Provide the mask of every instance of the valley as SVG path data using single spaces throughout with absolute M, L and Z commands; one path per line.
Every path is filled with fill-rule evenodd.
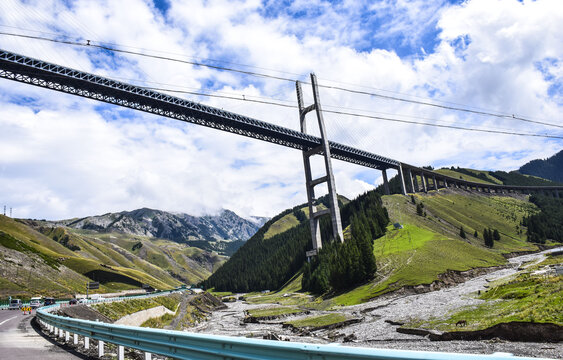
M 428 337 L 397 332 L 402 323 L 407 326 L 429 322 L 433 324 L 430 329 L 435 328 L 437 323 L 446 323 L 452 315 L 464 310 L 477 308 L 484 305 L 486 301 L 478 297 L 478 293 L 484 293 L 494 284 L 506 283 L 523 273 L 530 273 L 537 270 L 537 265 L 545 261 L 549 251 L 510 258 L 508 265 L 502 268 L 470 279 L 461 283 L 434 291 L 417 293 L 425 290 L 418 290 L 391 293 L 359 305 L 341 306 L 331 303 L 317 302 L 313 297 L 304 297 L 296 293 L 286 293 L 284 288 L 278 292 L 266 294 L 244 295 L 245 301 L 227 302 L 228 309 L 214 311 L 208 321 L 187 331 L 234 336 L 286 339 L 299 342 L 318 343 L 348 342 L 346 345 L 413 350 L 483 353 L 508 352 L 521 356 L 556 358 L 563 352 L 563 345 L 538 342 L 511 342 L 501 339 L 492 339 L 477 341 L 430 341 Z M 359 319 L 357 323 L 332 329 L 306 330 L 296 331 L 284 326 L 285 323 L 336 313 L 347 319 Z M 281 308 L 307 310 L 307 314 L 290 315 L 254 322 L 245 322 L 246 313 L 266 308 L 270 314 Z M 561 298 L 554 312 L 561 314 Z M 471 319 L 467 327 L 472 328 L 476 319 Z M 563 321 L 560 314 L 557 321 L 560 325 Z M 237 299 L 242 294 L 234 294 Z M 559 264 L 563 260 L 559 257 Z
M 501 351 L 524 356 L 555 358 L 563 350 L 559 344 L 546 343 L 548 338 L 535 338 L 524 330 L 517 343 L 504 338 L 518 332 L 509 329 L 514 322 L 554 326 L 558 335 L 563 324 L 561 255 L 550 255 L 550 249 L 562 246 L 559 238 L 530 243 L 526 223 L 545 212 L 546 203 L 529 201 L 531 197 L 521 194 L 494 194 L 450 188 L 405 196 L 368 193 L 351 200 L 339 196 L 346 243 L 351 243 L 361 225 L 375 237 L 369 248 L 375 260 L 373 276 L 341 289 L 328 285 L 322 293 L 305 287 L 305 277 L 314 274 L 315 266 L 308 270 L 304 254 L 310 242 L 307 208 L 302 204 L 287 210 L 269 220 L 244 242 L 237 229 L 248 229 L 227 213 L 227 222 L 219 226 L 216 220 L 189 220 L 208 228 L 199 239 L 186 234 L 198 227 L 186 226 L 176 215 L 150 209 L 62 221 L 18 220 L 0 216 L 0 297 L 17 296 L 24 298 L 37 294 L 62 298 L 84 293 L 84 283 L 99 280 L 100 294 L 149 286 L 158 289 L 170 289 L 185 284 L 200 284 L 224 301 L 224 310 L 216 302 L 201 308 L 191 296 L 174 299 L 165 309 L 144 309 L 143 326 L 222 335 L 252 337 L 314 343 L 342 343 L 359 346 L 435 351 L 487 353 Z M 243 246 L 230 257 L 219 252 L 217 245 L 240 242 Z M 490 334 L 479 340 L 463 340 L 458 336 L 473 336 L 481 331 Z M 559 217 L 556 202 L 549 202 L 552 216 Z M 494 233 L 492 244 L 487 244 L 485 237 Z M 121 316 L 122 308 L 111 318 L 116 321 Z M 485 176 L 475 172 L 475 178 L 485 181 Z M 133 307 L 124 313 L 136 317 Z M 499 334 L 495 326 L 509 327 Z M 326 199 L 320 198 L 320 207 L 324 208 Z M 120 306 L 105 309 L 109 314 Z M 321 229 L 327 229 L 327 222 L 321 222 Z M 433 341 L 443 337 L 450 341 Z

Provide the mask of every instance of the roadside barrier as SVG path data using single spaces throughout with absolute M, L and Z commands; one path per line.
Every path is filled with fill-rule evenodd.
M 478 360 L 541 360 L 537 358 L 516 357 L 506 353 L 497 353 L 489 355 L 481 355 L 381 349 L 343 346 L 331 344 L 327 345 L 287 342 L 202 334 L 110 324 L 58 316 L 49 313 L 58 307 L 56 305 L 39 309 L 36 314 L 40 324 L 60 339 L 64 335 L 67 343 L 73 333 L 73 344 L 78 345 L 78 336 L 84 337 L 84 349 L 90 349 L 90 339 L 97 340 L 98 356 L 102 357 L 105 351 L 104 343 L 116 344 L 118 360 L 124 360 L 124 347 L 140 350 L 145 353 L 144 359 L 149 360 L 155 354 L 181 359 L 285 359 L 289 360 L 296 359 L 311 360 L 315 359 L 334 360 L 340 359 L 421 360 L 459 360 L 463 359 Z

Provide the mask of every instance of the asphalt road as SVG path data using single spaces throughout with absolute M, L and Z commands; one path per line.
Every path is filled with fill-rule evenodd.
M 0 310 L 0 360 L 33 359 L 40 359 L 44 360 L 51 359 L 59 359 L 63 360 L 72 359 L 86 359 L 83 355 L 76 353 L 71 353 L 58 345 L 52 340 L 39 331 L 39 326 L 33 319 L 34 315 L 23 315 L 22 311 L 16 310 Z

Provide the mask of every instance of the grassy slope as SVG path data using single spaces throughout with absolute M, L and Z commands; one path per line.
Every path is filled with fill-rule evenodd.
M 378 266 L 377 278 L 373 281 L 330 299 L 332 305 L 347 305 L 360 303 L 382 294 L 407 286 L 429 284 L 438 279 L 438 275 L 451 270 L 463 271 L 478 267 L 489 267 L 506 263 L 503 253 L 522 251 L 537 250 L 536 246 L 525 241 L 525 231 L 519 228 L 520 221 L 524 215 L 537 211 L 536 207 L 524 198 L 519 199 L 505 196 L 501 197 L 475 193 L 442 190 L 438 192 L 432 191 L 427 194 L 415 194 L 416 202 L 423 202 L 427 217 L 416 216 L 416 206 L 406 197 L 399 195 L 383 196 L 384 203 L 389 212 L 391 221 L 403 224 L 404 228 L 396 231 L 391 225 L 386 235 L 374 241 L 374 253 Z M 294 296 L 284 297 L 286 293 L 294 293 L 301 290 L 301 274 L 298 273 L 281 289 L 274 293 L 258 296 L 252 296 L 249 300 L 254 303 L 278 302 L 285 305 L 296 304 L 307 304 L 314 306 L 320 299 L 311 303 L 311 298 Z M 498 229 L 502 239 L 496 243 L 493 249 L 484 248 L 482 233 L 484 228 Z M 289 214 L 274 224 L 281 222 L 276 228 L 278 231 L 287 229 L 288 219 L 294 214 Z M 466 240 L 459 238 L 459 229 L 462 225 L 467 235 Z M 476 229 L 478 233 L 477 239 L 473 235 Z
M 517 226 L 525 214 L 535 211 L 535 207 L 526 201 L 507 197 L 500 197 L 464 192 L 463 194 L 448 190 L 415 195 L 417 202 L 423 202 L 427 217 L 416 216 L 416 207 L 409 199 L 400 195 L 384 196 L 384 202 L 389 212 L 392 222 L 400 222 L 405 227 L 396 231 L 390 226 L 387 235 L 374 241 L 374 252 L 378 265 L 377 278 L 372 282 L 335 297 L 332 301 L 336 304 L 346 305 L 359 303 L 379 295 L 408 285 L 429 284 L 438 279 L 438 275 L 449 270 L 464 271 L 473 268 L 500 265 L 506 262 L 502 254 L 516 251 L 537 250 L 535 246 L 525 242 L 525 234 L 519 234 Z M 501 234 L 501 240 L 495 243 L 494 249 L 485 248 L 481 237 L 484 227 L 498 229 Z M 464 226 L 467 237 L 466 241 L 459 237 L 459 226 Z M 473 237 L 474 230 L 478 230 L 479 238 Z
M 495 183 L 493 184 L 498 184 L 501 182 L 487 174 L 490 179 L 488 182 L 480 178 L 479 178 L 462 173 L 460 173 L 454 170 L 448 169 L 439 169 L 435 171 L 441 174 L 459 179 L 480 183 L 490 184 Z M 481 172 L 479 171 L 475 171 L 477 174 Z
M 433 319 L 423 322 L 415 323 L 416 326 L 447 331 L 461 330 L 454 325 L 462 319 L 468 323 L 462 330 L 475 330 L 487 328 L 496 324 L 514 321 L 539 322 L 548 322 L 563 325 L 563 276 L 558 276 L 534 273 L 539 269 L 552 265 L 563 265 L 563 255 L 548 258 L 542 263 L 520 272 L 517 276 L 507 278 L 493 286 L 478 298 L 486 301 L 477 306 L 472 306 L 450 315 L 445 318 Z
M 275 222 L 269 227 L 267 232 L 264 235 L 264 239 L 268 239 L 273 236 L 288 230 L 293 227 L 300 225 L 298 220 L 293 213 L 291 213 L 284 216 L 280 219 Z
M 0 257 L 3 261 L 0 265 L 6 278 L 0 278 L 0 296 L 19 294 L 26 296 L 32 296 L 36 294 L 66 296 L 79 292 L 84 292 L 84 283 L 91 280 L 104 279 L 99 292 L 136 288 L 141 284 L 148 284 L 159 289 L 175 287 L 182 283 L 175 278 L 180 277 L 189 283 L 196 283 L 209 276 L 213 268 L 225 261 L 223 257 L 181 244 L 163 240 L 157 240 L 120 234 L 99 234 L 89 231 L 65 229 L 61 228 L 45 232 L 52 236 L 67 236 L 68 243 L 81 249 L 73 251 L 29 226 L 0 215 L 0 230 L 8 236 L 4 241 L 19 242 L 25 246 L 33 248 L 33 252 L 0 246 Z M 11 259 L 15 257 L 24 257 L 25 261 L 16 267 Z M 42 260 L 41 256 L 49 261 Z

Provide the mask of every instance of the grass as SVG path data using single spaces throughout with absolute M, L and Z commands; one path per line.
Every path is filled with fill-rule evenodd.
M 302 313 L 304 311 L 295 307 L 269 307 L 267 308 L 252 309 L 247 311 L 249 316 L 254 317 L 275 317 L 294 314 Z
M 455 331 L 458 320 L 467 320 L 467 326 L 462 330 L 475 330 L 484 329 L 502 323 L 514 321 L 542 323 L 554 323 L 563 326 L 563 276 L 553 276 L 548 278 L 534 277 L 524 275 L 513 281 L 492 288 L 479 298 L 487 301 L 478 306 L 465 309 L 454 314 L 445 319 L 435 319 L 421 325 L 427 328 L 433 328 L 444 331 Z
M 172 295 L 141 299 L 134 299 L 117 302 L 96 304 L 91 306 L 96 310 L 106 316 L 115 321 L 123 317 L 137 312 L 155 307 L 160 305 L 164 306 L 168 309 L 175 312 L 177 307 L 180 302 L 181 295 L 177 294 L 172 294 Z
M 303 306 L 311 306 L 314 301 L 318 303 L 323 300 L 319 298 L 314 300 L 310 295 L 299 293 L 293 294 L 290 296 L 283 296 L 283 293 L 276 292 L 265 295 L 259 294 L 249 294 L 245 297 L 245 301 L 252 304 L 271 304 L 273 303 L 288 306 L 302 305 Z
M 160 317 L 152 318 L 151 318 L 147 320 L 141 324 L 141 327 L 155 328 L 159 328 L 161 329 L 169 325 L 175 317 L 175 315 L 173 314 L 167 313 Z
M 285 323 L 297 328 L 308 328 L 312 327 L 312 328 L 330 325 L 342 322 L 348 320 L 346 316 L 340 313 L 331 313 L 327 314 L 318 316 L 307 317 L 307 318 L 289 321 Z
M 278 220 L 271 225 L 270 226 L 264 235 L 264 240 L 268 239 L 276 235 L 286 231 L 295 226 L 299 225 L 299 220 L 292 214 L 294 213 L 289 213 Z
M 486 173 L 488 179 L 489 177 L 489 181 L 486 181 L 480 178 L 462 173 L 449 169 L 439 169 L 435 172 L 448 176 L 455 178 L 478 183 L 489 184 L 499 184 L 500 182 L 498 179 L 494 178 Z M 475 171 L 476 175 L 480 173 L 479 171 Z
M 284 285 L 281 289 L 277 291 L 277 293 L 286 294 L 291 294 L 296 293 L 302 290 L 302 284 L 301 286 L 303 276 L 302 272 L 298 272 L 289 280 Z
M 416 203 L 423 203 L 427 216 L 416 215 L 416 206 L 406 197 L 399 195 L 384 196 L 383 200 L 393 223 L 400 222 L 404 228 L 396 230 L 390 225 L 385 236 L 374 240 L 374 253 L 378 267 L 375 279 L 365 284 L 333 297 L 330 301 L 334 305 L 351 305 L 361 303 L 385 293 L 400 289 L 405 286 L 416 286 L 422 284 L 430 284 L 449 270 L 464 271 L 475 268 L 489 267 L 505 264 L 507 260 L 501 255 L 511 252 L 537 250 L 536 246 L 525 241 L 525 229 L 520 228 L 520 222 L 525 215 L 537 211 L 535 206 L 526 201 L 508 197 L 473 194 L 460 194 L 453 191 L 442 191 L 425 194 L 418 193 L 414 195 Z M 496 241 L 492 249 L 485 247 L 482 235 L 483 228 L 498 229 L 501 235 L 501 241 Z M 463 226 L 468 239 L 459 238 L 459 230 Z M 472 236 L 476 229 L 479 237 Z

